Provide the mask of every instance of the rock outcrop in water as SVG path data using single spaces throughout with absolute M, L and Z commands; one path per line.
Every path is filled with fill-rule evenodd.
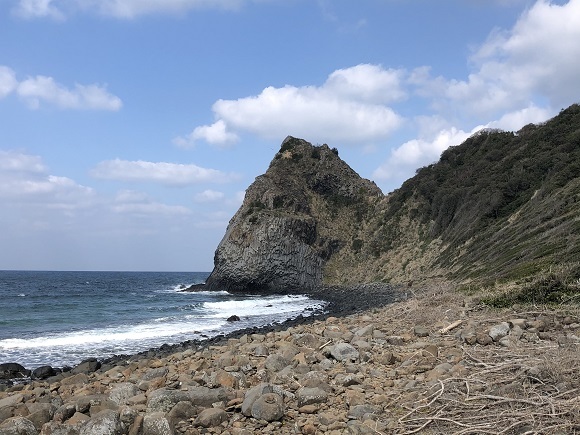
M 279 292 L 313 288 L 322 284 L 325 263 L 342 249 L 350 249 L 358 229 L 356 224 L 363 221 L 374 202 L 383 194 L 373 182 L 362 178 L 338 157 L 337 149 L 330 149 L 327 145 L 315 146 L 303 140 L 287 137 L 264 175 L 257 177 L 255 181 L 247 190 L 242 206 L 230 221 L 225 235 L 216 251 L 214 260 L 215 266 L 206 284 L 206 288 L 213 290 L 242 291 L 274 291 Z

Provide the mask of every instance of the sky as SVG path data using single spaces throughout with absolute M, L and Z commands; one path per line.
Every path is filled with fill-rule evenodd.
M 341 157 L 363 177 L 373 180 L 386 194 L 397 188 L 419 168 L 437 161 L 443 149 L 459 144 L 482 127 L 516 131 L 526 124 L 543 122 L 580 99 L 580 0 L 123 0 L 0 0 L 0 270 L 211 271 L 214 252 L 231 218 L 241 204 L 246 188 L 265 171 L 287 135 L 338 148 Z

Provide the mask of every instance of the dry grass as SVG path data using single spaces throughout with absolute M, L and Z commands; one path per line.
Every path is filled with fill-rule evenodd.
M 466 368 L 460 375 L 422 384 L 412 395 L 408 390 L 393 388 L 388 394 L 390 399 L 385 408 L 384 426 L 388 428 L 384 433 L 403 434 L 564 434 L 580 434 L 580 346 L 578 341 L 559 345 L 557 341 L 543 340 L 537 343 L 519 342 L 515 347 L 460 345 L 463 355 L 461 364 Z M 510 318 L 542 316 L 556 318 L 572 316 L 580 323 L 579 306 L 553 307 L 526 306 L 526 312 L 516 312 L 512 309 L 494 309 L 482 306 L 464 307 L 462 295 L 446 286 L 438 285 L 418 291 L 415 298 L 390 309 L 403 326 L 448 324 L 457 319 L 482 325 L 489 324 Z

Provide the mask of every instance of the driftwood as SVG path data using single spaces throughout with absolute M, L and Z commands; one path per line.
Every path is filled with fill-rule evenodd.
M 458 320 L 441 329 L 439 332 L 442 334 L 446 333 L 461 325 L 462 321 L 463 320 Z

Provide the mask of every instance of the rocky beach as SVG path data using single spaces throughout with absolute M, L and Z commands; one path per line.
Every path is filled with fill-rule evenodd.
M 5 387 L 0 394 L 0 434 L 84 435 L 93 434 L 246 434 L 257 433 L 304 434 L 383 433 L 403 434 L 420 433 L 541 433 L 568 434 L 580 431 L 580 363 L 578 359 L 580 340 L 580 311 L 576 308 L 514 306 L 508 309 L 493 309 L 481 304 L 478 299 L 458 292 L 447 284 L 432 284 L 395 290 L 387 286 L 371 285 L 356 292 L 358 299 L 338 298 L 342 302 L 330 314 L 314 319 L 298 319 L 291 324 L 158 350 L 111 361 L 87 361 L 66 373 Z

